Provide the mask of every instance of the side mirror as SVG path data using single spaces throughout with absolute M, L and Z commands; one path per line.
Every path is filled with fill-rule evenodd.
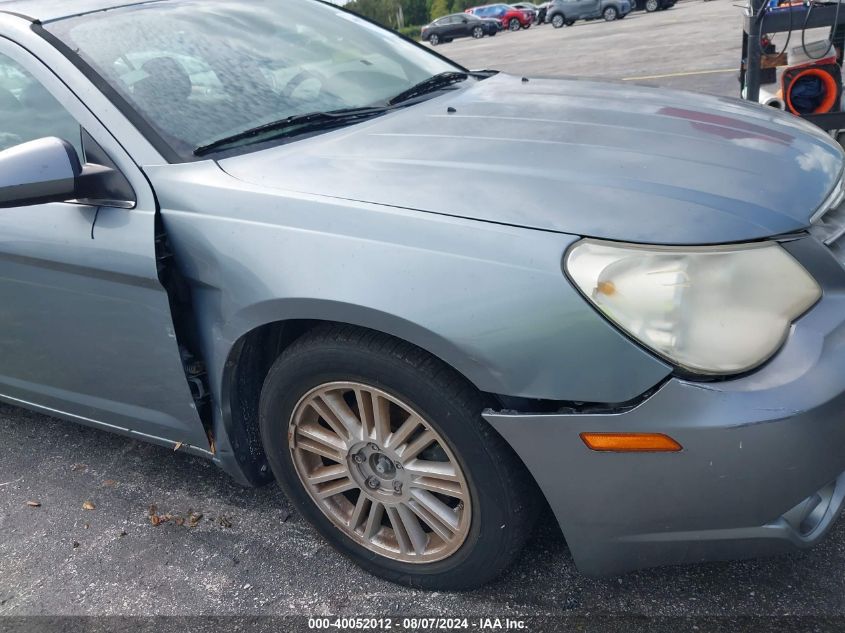
M 134 194 L 129 184 L 121 174 L 110 166 L 108 158 L 102 157 L 103 164 L 87 163 L 83 166 L 75 149 L 70 143 L 55 137 L 46 137 L 15 146 L 0 152 L 0 208 L 28 206 L 53 202 L 78 201 L 130 208 L 134 203 Z M 91 139 L 92 152 L 98 148 Z
M 0 152 L 0 208 L 32 205 L 50 202 L 70 200 L 76 198 L 77 180 L 83 171 L 76 150 L 67 142 L 55 137 L 47 137 L 18 145 Z

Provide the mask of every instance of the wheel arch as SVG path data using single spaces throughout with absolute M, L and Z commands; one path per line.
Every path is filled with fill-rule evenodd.
M 337 325 L 346 325 L 391 336 L 411 344 L 447 365 L 472 386 L 480 391 L 491 408 L 502 409 L 515 404 L 516 400 L 483 390 L 453 363 L 427 348 L 405 338 L 391 333 L 352 323 L 316 318 L 291 318 L 266 322 L 247 331 L 232 345 L 226 360 L 221 393 L 222 422 L 235 464 L 222 464 L 228 470 L 236 470 L 242 483 L 257 486 L 273 481 L 260 436 L 258 416 L 260 395 L 265 378 L 276 359 L 295 341 L 316 328 Z M 548 504 L 545 494 L 527 467 L 526 471 L 544 504 Z M 525 466 L 520 456 L 514 451 L 515 458 Z M 544 401 L 537 401 L 539 407 Z
M 423 327 L 377 310 L 329 301 L 317 301 L 310 309 L 284 310 L 284 318 L 253 318 L 237 335 L 224 337 L 234 341 L 225 354 L 225 360 L 219 373 L 218 386 L 220 415 L 217 421 L 216 437 L 225 436 L 235 464 L 222 463 L 226 469 L 240 471 L 239 479 L 256 486 L 271 480 L 258 430 L 258 404 L 262 385 L 269 369 L 281 353 L 297 339 L 317 327 L 329 325 L 348 325 L 385 334 L 412 344 L 450 367 L 480 392 L 490 395 L 503 392 L 491 372 L 465 354 L 451 342 Z M 257 314 L 266 314 L 267 306 L 256 306 Z

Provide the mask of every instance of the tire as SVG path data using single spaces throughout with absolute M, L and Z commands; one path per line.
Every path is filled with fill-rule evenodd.
M 370 572 L 399 584 L 428 589 L 457 590 L 473 588 L 492 580 L 511 564 L 530 535 L 537 512 L 539 495 L 527 471 L 507 444 L 479 415 L 486 403 L 481 394 L 450 367 L 416 347 L 389 336 L 349 326 L 326 326 L 311 331 L 288 347 L 272 366 L 263 385 L 259 410 L 261 437 L 273 472 L 291 502 L 336 549 Z M 448 494 L 439 495 L 441 512 L 448 499 L 454 503 L 447 518 L 459 527 L 451 541 L 439 538 L 431 527 L 421 542 L 407 535 L 420 533 L 405 521 L 419 495 L 433 496 L 408 479 L 396 492 L 397 480 L 417 472 L 444 472 L 444 467 L 461 482 L 446 484 L 459 487 L 467 504 Z M 344 446 L 363 438 L 363 448 L 331 449 L 338 457 L 333 460 L 315 455 L 313 445 L 328 447 L 309 438 L 330 435 L 335 447 L 342 436 L 329 430 L 352 420 L 360 424 L 359 410 L 367 411 L 375 428 L 374 410 L 392 421 L 381 437 L 401 436 L 407 411 L 417 427 L 392 449 L 374 430 L 369 435 L 359 427 L 344 440 Z M 336 408 L 346 402 L 344 417 L 335 417 L 333 428 L 317 410 L 329 403 Z M 347 469 L 343 479 L 323 477 L 325 467 Z M 432 544 L 453 549 L 441 558 L 427 552 Z M 324 496 L 328 485 L 337 480 L 344 491 Z M 418 441 L 428 433 L 438 436 L 435 444 Z M 348 518 L 339 522 L 337 508 L 346 508 Z M 413 453 L 413 445 L 426 444 L 423 453 Z M 360 533 L 349 527 L 357 515 Z M 392 490 L 381 478 L 393 475 Z M 413 457 L 401 467 L 400 461 L 411 451 Z M 318 472 L 322 481 L 306 484 Z M 443 457 L 449 463 L 432 469 Z M 426 480 L 443 486 L 443 478 Z M 343 487 L 358 481 L 354 491 Z M 385 553 L 391 542 L 395 551 Z
M 484 30 L 481 26 L 477 26 L 473 28 L 472 33 L 472 37 L 475 39 L 479 39 L 483 38 L 484 34 Z
M 551 23 L 554 28 L 560 28 L 565 25 L 565 20 L 563 15 L 559 14 L 554 14 L 551 19 Z
M 618 11 L 614 6 L 610 6 L 605 8 L 602 15 L 605 21 L 610 22 L 616 20 L 618 16 Z
M 440 39 L 439 35 L 435 34 L 432 34 L 429 38 L 429 42 L 432 46 L 436 46 L 440 44 Z
M 511 18 L 508 23 L 508 29 L 512 32 L 518 31 L 521 27 L 521 25 L 518 19 L 516 18 Z
M 646 12 L 651 13 L 656 11 L 660 8 L 660 4 L 659 0 L 646 0 L 644 7 Z
M 573 25 L 576 21 L 577 20 L 570 19 L 565 22 L 565 25 L 568 27 Z

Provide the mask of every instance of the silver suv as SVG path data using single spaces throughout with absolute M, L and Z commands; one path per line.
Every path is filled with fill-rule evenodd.
M 612 21 L 623 18 L 633 9 L 629 0 L 552 0 L 546 15 L 546 21 L 550 23 L 556 28 L 572 25 L 576 20 L 592 20 L 601 18 L 607 21 Z

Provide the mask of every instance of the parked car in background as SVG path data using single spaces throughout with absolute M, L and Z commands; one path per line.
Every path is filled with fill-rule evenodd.
M 469 37 L 480 39 L 486 35 L 493 36 L 502 29 L 501 23 L 495 19 L 481 18 L 473 14 L 459 13 L 442 17 L 421 28 L 421 39 L 428 42 L 434 46 L 460 38 Z
M 516 31 L 522 28 L 528 29 L 534 21 L 534 11 L 518 9 L 506 4 L 491 4 L 468 8 L 466 12 L 482 18 L 491 18 L 499 20 L 503 27 L 511 31 Z
M 534 13 L 534 24 L 540 24 L 544 23 L 546 11 L 546 7 L 545 3 L 539 6 L 529 2 L 523 2 L 510 5 L 514 8 L 524 11 L 529 11 Z
M 631 0 L 632 4 L 632 11 L 639 10 L 644 10 L 647 12 L 653 12 L 670 8 L 676 4 L 676 0 Z
M 632 9 L 630 0 L 551 0 L 550 5 L 547 10 L 546 21 L 551 23 L 555 28 L 572 25 L 577 20 L 587 20 L 602 19 L 609 21 L 624 18 Z

